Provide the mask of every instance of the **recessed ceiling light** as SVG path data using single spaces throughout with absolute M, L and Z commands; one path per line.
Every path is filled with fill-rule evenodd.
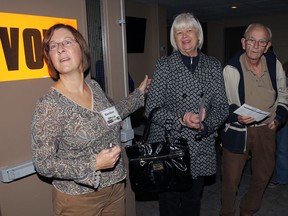
M 234 5 L 235 6 L 231 6 L 232 9 L 237 9 L 238 7 Z

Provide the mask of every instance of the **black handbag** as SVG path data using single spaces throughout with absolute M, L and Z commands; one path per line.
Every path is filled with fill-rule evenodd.
M 167 130 L 166 133 L 165 140 L 153 143 L 148 143 L 147 140 L 149 133 L 152 120 L 152 115 L 160 108 L 156 108 L 151 111 L 144 129 L 143 138 L 141 142 L 125 147 L 129 163 L 129 178 L 131 183 L 131 187 L 134 192 L 158 192 L 176 190 L 184 190 L 190 188 L 192 179 L 190 169 L 190 159 L 189 148 L 186 140 L 182 138 L 173 140 L 170 139 L 169 133 Z

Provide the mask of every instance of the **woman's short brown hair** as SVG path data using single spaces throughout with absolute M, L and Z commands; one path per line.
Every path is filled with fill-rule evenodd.
M 77 30 L 73 27 L 69 25 L 63 24 L 59 23 L 61 24 L 56 24 L 52 26 L 45 32 L 43 41 L 42 46 L 42 50 L 44 59 L 48 67 L 48 70 L 50 75 L 52 79 L 57 81 L 59 78 L 59 72 L 57 71 L 52 63 L 51 59 L 49 55 L 49 44 L 55 30 L 62 28 L 66 29 L 71 32 L 79 46 L 82 52 L 82 66 L 85 78 L 89 72 L 90 64 L 90 53 L 89 48 L 84 38 L 78 30 Z

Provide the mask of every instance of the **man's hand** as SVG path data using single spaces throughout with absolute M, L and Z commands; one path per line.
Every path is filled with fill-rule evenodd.
M 244 124 L 250 124 L 256 121 L 255 120 L 253 117 L 247 116 L 242 116 L 238 115 L 237 118 L 239 123 Z
M 280 124 L 279 121 L 275 120 L 274 121 L 269 124 L 268 123 L 268 128 L 272 130 L 276 130 Z

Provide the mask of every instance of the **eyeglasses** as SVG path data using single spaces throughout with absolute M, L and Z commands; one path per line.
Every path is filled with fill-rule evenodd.
M 266 47 L 269 41 L 261 40 L 258 41 L 254 39 L 248 38 L 250 39 L 246 39 L 245 37 L 245 41 L 246 41 L 248 45 L 254 46 L 256 42 L 257 42 L 260 47 Z
M 47 46 L 49 51 L 54 51 L 58 50 L 59 44 L 63 45 L 62 46 L 62 47 L 67 48 L 69 48 L 73 46 L 76 42 L 75 40 L 71 38 L 66 38 L 68 39 L 65 39 L 61 42 L 52 42 L 47 45 L 49 46 Z

